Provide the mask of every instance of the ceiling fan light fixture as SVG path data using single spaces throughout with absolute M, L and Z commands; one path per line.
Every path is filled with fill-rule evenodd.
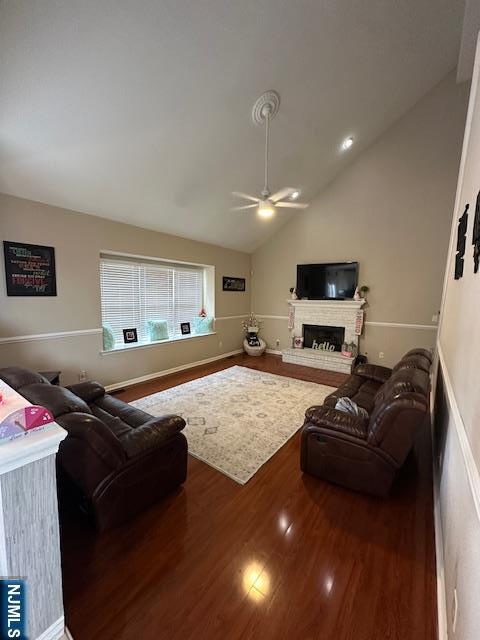
M 290 199 L 293 200 L 294 200 L 298 199 L 300 195 L 300 191 L 299 190 L 294 190 L 290 196 Z
M 257 212 L 260 217 L 266 219 L 270 218 L 274 215 L 276 210 L 274 205 L 267 200 L 263 200 L 265 201 L 260 202 L 257 209 Z
M 351 148 L 353 144 L 354 140 L 353 136 L 348 136 L 342 143 L 341 148 L 344 152 L 345 151 Z

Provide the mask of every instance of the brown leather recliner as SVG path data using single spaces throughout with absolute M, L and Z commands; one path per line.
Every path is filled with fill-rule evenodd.
M 416 437 L 426 420 L 429 404 L 431 355 L 428 351 L 416 349 L 408 352 L 393 369 L 367 364 L 358 365 L 353 373 L 336 391 L 326 398 L 323 406 L 313 406 L 307 410 L 301 438 L 301 469 L 306 472 L 351 489 L 381 496 L 388 494 L 395 476 L 414 444 Z M 336 401 L 342 397 L 348 397 L 368 412 L 369 418 L 363 418 L 335 409 Z
M 82 506 L 92 514 L 98 529 L 103 530 L 119 524 L 152 504 L 185 481 L 187 468 L 187 440 L 181 432 L 186 423 L 180 416 L 168 415 L 156 418 L 107 394 L 98 382 L 85 382 L 65 388 L 49 384 L 40 374 L 16 367 L 0 369 L 0 378 L 31 402 L 43 406 L 51 411 L 57 423 L 67 430 L 69 436 L 60 444 L 57 460 L 61 469 L 77 489 L 77 496 Z

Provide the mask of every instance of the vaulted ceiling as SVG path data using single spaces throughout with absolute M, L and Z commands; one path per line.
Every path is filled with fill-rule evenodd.
M 280 113 L 271 124 L 271 190 L 284 186 L 300 187 L 303 200 L 311 200 L 355 156 L 457 65 L 464 4 L 447 0 L 371 0 L 362 3 L 349 0 L 134 0 L 59 2 L 52 0 L 1 0 L 0 5 L 0 191 L 46 203 L 251 252 L 296 213 L 281 212 L 274 220 L 259 220 L 254 212 L 229 212 L 237 202 L 229 194 L 234 189 L 258 194 L 263 180 L 263 131 L 250 121 L 252 103 L 265 89 L 276 89 L 281 95 Z M 347 134 L 355 136 L 356 144 L 347 154 L 338 149 Z

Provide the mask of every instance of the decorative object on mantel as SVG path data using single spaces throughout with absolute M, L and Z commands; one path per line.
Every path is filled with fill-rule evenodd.
M 355 301 L 359 301 L 361 298 L 359 290 L 357 285 L 357 288 L 356 286 L 354 294 L 353 298 Z
M 474 246 L 474 250 L 473 254 L 474 260 L 474 273 L 477 273 L 479 269 L 480 259 L 480 190 L 476 200 L 475 214 L 473 230 L 472 239 L 472 243 Z
M 464 257 L 466 245 L 466 236 L 468 224 L 468 213 L 469 205 L 467 203 L 464 211 L 458 222 L 456 255 L 455 262 L 455 272 L 454 279 L 457 280 L 463 276 L 464 264 Z
M 359 291 L 361 298 L 365 299 L 366 300 L 367 295 L 369 291 L 370 290 L 368 286 L 364 285 L 360 287 Z
M 289 307 L 288 318 L 288 329 L 291 330 L 292 330 L 294 326 L 295 314 L 295 307 L 291 306 Z
M 297 300 L 298 298 L 295 287 L 291 287 L 289 291 L 290 291 L 292 301 L 293 300 Z
M 3 241 L 7 296 L 56 296 L 55 250 L 53 247 L 15 242 Z
M 363 328 L 364 317 L 364 313 L 363 309 L 359 309 L 356 314 L 355 323 L 355 335 L 360 336 L 362 332 Z
M 247 319 L 242 322 L 243 331 L 246 335 L 243 342 L 244 349 L 247 354 L 251 356 L 259 356 L 263 354 L 266 348 L 266 344 L 258 335 L 262 322 L 251 312 Z
M 245 292 L 246 288 L 246 279 L 238 277 L 229 277 L 223 276 L 222 285 L 223 291 L 238 292 Z

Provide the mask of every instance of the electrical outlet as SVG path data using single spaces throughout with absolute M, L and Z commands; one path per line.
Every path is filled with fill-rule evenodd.
M 439 314 L 433 314 L 432 317 L 432 322 L 436 324 L 438 323 L 439 318 Z
M 87 377 L 87 373 L 85 370 L 81 370 L 78 375 L 78 378 L 80 382 L 81 382 L 85 381 Z
M 279 347 L 280 345 L 280 339 L 277 338 L 276 341 L 276 346 Z
M 458 601 L 457 590 L 458 589 L 454 588 L 452 604 L 452 633 L 455 634 L 458 616 Z
M 379 359 L 384 359 L 385 354 L 384 353 L 382 350 L 380 353 L 379 351 Z

